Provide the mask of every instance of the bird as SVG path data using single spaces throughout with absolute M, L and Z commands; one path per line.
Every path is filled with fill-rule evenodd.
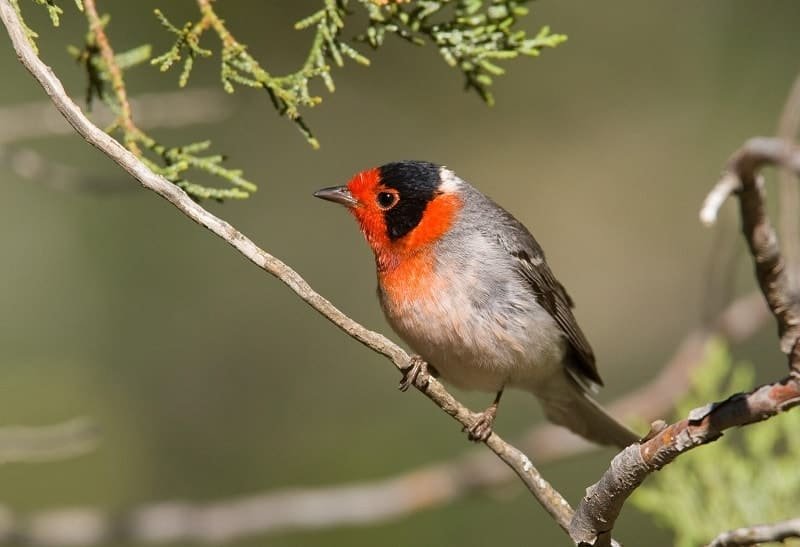
M 532 392 L 540 402 L 547 419 L 595 443 L 623 448 L 637 441 L 640 437 L 606 412 L 592 396 L 603 384 L 597 368 L 594 352 L 573 315 L 573 300 L 551 271 L 540 244 L 520 221 L 447 167 L 430 162 L 406 160 L 389 163 L 357 173 L 346 185 L 321 188 L 313 196 L 345 206 L 352 213 L 374 255 L 378 282 L 378 299 L 388 323 L 415 353 L 399 386 L 405 392 L 421 373 L 427 373 L 461 389 L 494 393 L 494 402 L 474 418 L 467 430 L 470 441 L 485 441 L 491 435 L 501 398 L 506 387 Z

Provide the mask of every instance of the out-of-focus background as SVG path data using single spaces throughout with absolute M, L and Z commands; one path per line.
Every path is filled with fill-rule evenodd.
M 744 256 L 720 280 L 707 277 L 715 249 L 739 246 L 735 218 L 729 216 L 716 231 L 703 228 L 697 219 L 699 205 L 729 155 L 748 136 L 774 133 L 782 104 L 798 67 L 800 4 L 794 0 L 679 2 L 540 0 L 524 23 L 533 32 L 543 23 L 569 35 L 568 42 L 536 59 L 512 61 L 494 89 L 498 105 L 491 109 L 463 90 L 460 73 L 446 67 L 434 49 L 392 40 L 372 57 L 371 68 L 351 64 L 334 73 L 338 90 L 305 116 L 323 145 L 314 153 L 287 120 L 277 117 L 265 94 L 242 88 L 228 98 L 232 115 L 216 124 L 152 131 L 165 142 L 178 144 L 208 137 L 261 188 L 249 201 L 206 205 L 298 270 L 319 291 L 366 326 L 389 333 L 374 296 L 375 278 L 371 254 L 345 211 L 310 197 L 315 188 L 345 182 L 355 171 L 396 159 L 424 159 L 444 163 L 507 207 L 534 232 L 547 251 L 551 265 L 577 302 L 577 316 L 594 346 L 607 387 L 600 397 L 607 401 L 653 377 L 684 334 L 719 300 L 723 281 L 741 289 L 753 285 Z M 145 192 L 76 135 L 16 143 L 84 171 L 91 188 L 62 188 L 25 177 L 4 165 L 0 217 L 0 424 L 46 425 L 77 416 L 88 416 L 100 427 L 100 446 L 89 455 L 49 464 L 18 463 L 0 467 L 0 502 L 22 515 L 53 507 L 92 506 L 114 512 L 157 500 L 215 501 L 284 487 L 329 485 L 386 476 L 469 451 L 459 427 L 415 393 L 399 394 L 394 367 L 332 327 L 281 285 L 152 194 Z M 564 535 L 516 482 L 493 493 L 467 497 L 445 507 L 374 525 L 282 533 L 234 543 L 271 546 L 440 545 L 566 544 Z M 318 1 L 220 2 L 216 6 L 240 39 L 274 72 L 290 71 L 302 62 L 310 34 L 292 30 L 293 22 L 318 8 Z M 158 53 L 172 43 L 151 12 L 159 6 L 176 22 L 197 17 L 194 2 L 106 0 L 98 7 L 113 14 L 108 33 L 118 51 L 148 40 Z M 65 49 L 82 41 L 86 22 L 64 1 L 68 14 L 59 29 L 52 29 L 43 11 L 22 0 L 28 22 L 41 33 L 42 54 L 77 99 L 85 95 L 84 75 Z M 543 473 L 573 502 L 601 474 L 611 450 L 542 466 Z M 4 39 L 0 54 L 0 106 L 44 98 Z M 508 393 L 496 429 L 511 440 L 542 418 L 531 395 Z M 669 535 L 628 505 L 616 530 L 630 544 L 670 545 Z M 782 369 L 771 327 L 735 354 L 758 359 L 766 379 Z M 143 66 L 126 76 L 131 94 L 174 90 L 178 75 Z M 191 86 L 217 85 L 217 61 L 197 63 Z M 489 402 L 489 395 L 467 394 L 462 399 L 477 409 Z

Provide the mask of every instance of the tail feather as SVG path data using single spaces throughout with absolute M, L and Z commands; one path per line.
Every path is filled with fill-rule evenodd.
M 608 413 L 569 374 L 566 373 L 548 383 L 546 389 L 537 389 L 536 394 L 542 405 L 546 417 L 552 422 L 565 427 L 588 440 L 603 445 L 608 445 L 623 448 L 639 440 L 640 436 L 618 421 Z

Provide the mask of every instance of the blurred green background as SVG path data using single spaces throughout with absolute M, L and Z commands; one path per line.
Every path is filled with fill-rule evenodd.
M 524 23 L 533 32 L 543 23 L 569 35 L 568 42 L 536 59 L 513 60 L 494 88 L 497 104 L 492 110 L 462 90 L 462 79 L 431 47 L 419 48 L 394 40 L 374 54 L 369 69 L 352 64 L 334 73 L 338 91 L 305 116 L 323 145 L 314 153 L 288 121 L 277 116 L 264 93 L 242 88 L 231 97 L 233 115 L 221 124 L 151 131 L 166 143 L 179 144 L 208 137 L 261 187 L 249 201 L 206 205 L 298 270 L 317 290 L 366 326 L 389 333 L 376 301 L 372 257 L 352 221 L 342 210 L 311 198 L 313 189 L 345 182 L 355 171 L 396 159 L 425 159 L 446 164 L 507 207 L 538 236 L 553 268 L 578 303 L 577 316 L 595 348 L 606 384 L 603 401 L 632 389 L 654 375 L 686 331 L 698 323 L 710 300 L 709 263 L 720 241 L 739 244 L 735 219 L 728 217 L 716 235 L 697 221 L 698 207 L 730 153 L 748 136 L 774 133 L 782 103 L 798 68 L 800 3 L 795 0 L 676 2 L 541 0 Z M 46 424 L 89 415 L 101 428 L 101 446 L 91 454 L 62 462 L 0 466 L 0 501 L 21 514 L 66 506 L 97 506 L 113 511 L 156 500 L 214 501 L 283 487 L 326 485 L 387 476 L 471 450 L 455 424 L 416 393 L 399 394 L 394 367 L 344 335 L 226 245 L 124 176 L 112 163 L 75 136 L 44 138 L 23 144 L 108 182 L 113 191 L 62 191 L 4 170 L 0 222 L 0 424 Z M 237 543 L 268 546 L 567 544 L 565 537 L 518 483 L 492 494 L 468 497 L 449 506 L 382 524 L 258 537 Z M 292 30 L 294 21 L 319 8 L 318 0 L 252 2 L 228 0 L 217 7 L 240 38 L 273 73 L 292 70 L 303 61 L 310 35 Z M 196 16 L 194 1 L 105 0 L 98 7 L 113 14 L 108 35 L 119 52 L 147 40 L 160 52 L 172 43 L 151 12 L 158 5 L 177 23 Z M 66 44 L 81 44 L 86 23 L 65 0 L 67 15 L 60 29 L 52 29 L 43 11 L 22 0 L 29 24 L 41 32 L 42 54 L 76 99 L 84 97 L 84 74 L 66 53 Z M 574 503 L 607 464 L 611 451 L 542 466 L 543 473 Z M 6 39 L 0 58 L 0 105 L 43 99 L 42 91 L 18 63 Z M 509 393 L 496 429 L 511 440 L 542 418 L 534 399 L 525 393 Z M 628 506 L 616 534 L 631 544 L 670 545 L 669 534 Z M 767 378 L 783 368 L 771 327 L 736 353 L 756 358 Z M 126 75 L 131 94 L 176 89 L 177 75 L 144 66 Z M 219 64 L 213 60 L 197 63 L 191 86 L 215 86 Z M 745 257 L 725 273 L 741 288 L 753 285 Z M 491 396 L 468 394 L 462 399 L 478 409 Z M 356 18 L 345 33 L 363 29 Z

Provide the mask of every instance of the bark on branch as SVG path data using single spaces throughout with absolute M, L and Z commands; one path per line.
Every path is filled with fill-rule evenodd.
M 9 0 L 0 0 L 0 15 L 20 61 L 41 85 L 58 110 L 84 139 L 112 159 L 132 176 L 144 187 L 160 195 L 192 220 L 205 227 L 231 245 L 252 262 L 281 281 L 313 308 L 350 336 L 376 352 L 386 356 L 402 371 L 409 365 L 409 355 L 383 335 L 369 330 L 353 320 L 312 289 L 300 275 L 283 262 L 260 248 L 252 241 L 228 223 L 210 213 L 195 202 L 181 189 L 149 169 L 132 153 L 90 121 L 70 98 L 56 75 L 36 54 L 26 36 L 18 16 Z M 573 513 L 569 503 L 544 479 L 525 454 L 493 433 L 484 443 L 515 472 L 539 502 L 563 529 L 567 528 Z M 434 378 L 421 374 L 416 379 L 414 386 L 444 411 L 464 426 L 472 425 L 474 414 L 459 402 Z
M 730 195 L 735 193 L 739 200 L 742 230 L 754 262 L 757 282 L 777 323 L 781 350 L 788 355 L 790 374 L 778 382 L 762 386 L 746 394 L 735 394 L 726 400 L 693 410 L 686 419 L 652 432 L 649 439 L 639 445 L 629 447 L 616 456 L 600 481 L 590 487 L 577 509 L 570 526 L 571 537 L 581 545 L 602 546 L 609 545 L 611 531 L 626 500 L 649 474 L 660 469 L 688 450 L 718 439 L 726 429 L 764 420 L 800 404 L 800 314 L 797 302 L 792 296 L 777 238 L 766 213 L 764 182 L 757 172 L 766 165 L 784 166 L 796 173 L 800 172 L 800 147 L 775 138 L 755 138 L 748 141 L 730 159 L 725 174 L 708 196 L 701 211 L 701 219 L 708 224 L 713 223 L 721 206 Z

